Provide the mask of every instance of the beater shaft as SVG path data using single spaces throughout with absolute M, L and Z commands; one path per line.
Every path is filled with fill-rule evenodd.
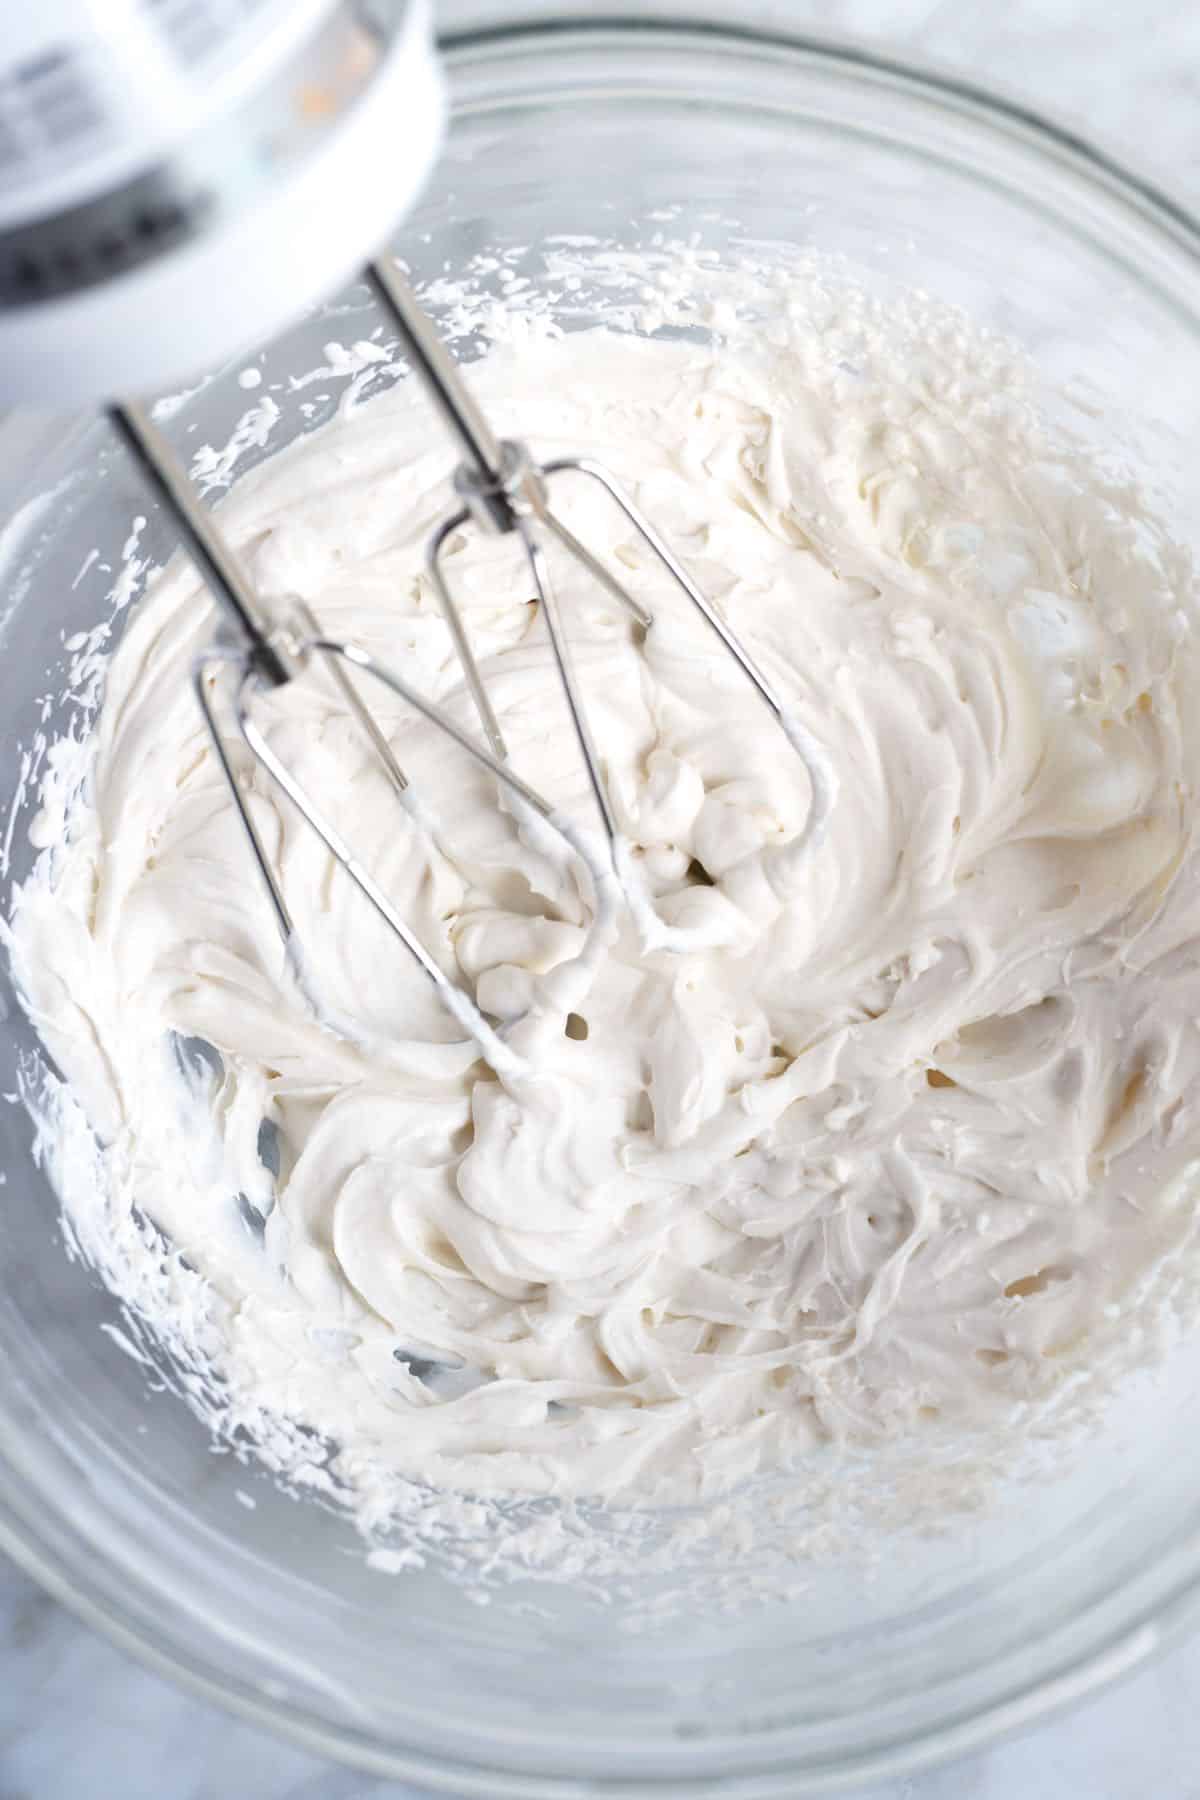
M 468 466 L 487 483 L 497 484 L 497 500 L 504 501 L 500 481 L 502 446 L 474 400 L 440 338 L 395 265 L 376 260 L 365 270 L 366 283 L 378 305 L 389 314 L 397 329 L 406 357 L 458 442 Z M 500 529 L 510 529 L 508 521 L 497 520 Z
M 248 655 L 259 676 L 276 687 L 290 678 L 288 671 L 260 613 L 257 598 L 233 552 L 200 503 L 169 442 L 140 403 L 128 399 L 114 404 L 107 410 L 111 424 L 132 457 L 152 492 L 172 515 L 189 552 L 212 595 L 224 609 L 246 647 Z

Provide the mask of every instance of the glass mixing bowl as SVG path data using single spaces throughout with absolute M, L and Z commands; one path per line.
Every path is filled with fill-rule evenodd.
M 882 1570 L 813 1566 L 804 1593 L 747 1615 L 683 1617 L 643 1637 L 572 1589 L 538 1588 L 524 1611 L 503 1595 L 484 1609 L 429 1569 L 391 1578 L 369 1570 L 348 1524 L 213 1450 L 193 1415 L 118 1346 L 119 1310 L 93 1273 L 65 1253 L 54 1196 L 34 1161 L 25 1112 L 0 1105 L 0 1541 L 51 1590 L 134 1652 L 228 1706 L 358 1765 L 465 1795 L 799 1795 L 908 1769 L 1027 1722 L 1133 1664 L 1189 1623 L 1200 1605 L 1200 1500 L 1180 1449 L 1200 1430 L 1200 1381 L 1187 1348 L 1134 1387 L 1064 1474 L 944 1538 L 904 1542 Z M 1193 536 L 1194 503 L 1181 484 L 1200 425 L 1200 230 L 1181 211 L 1091 150 L 1014 107 L 938 77 L 852 51 L 730 27 L 585 16 L 507 24 L 453 37 L 446 47 L 455 110 L 445 159 L 399 243 L 419 279 L 485 251 L 533 247 L 510 264 L 534 284 L 547 280 L 537 249 L 553 233 L 636 240 L 660 214 L 722 253 L 750 241 L 768 258 L 805 245 L 841 254 L 880 291 L 917 283 L 1011 334 L 1094 411 L 1129 417 L 1181 538 Z M 95 620 L 134 513 L 149 513 L 142 553 L 163 561 L 172 543 L 93 421 L 67 429 L 10 420 L 0 432 L 6 526 L 0 612 L 0 818 L 18 804 L 4 886 L 28 868 L 21 753 L 42 730 L 66 635 Z M 321 344 L 368 330 L 365 295 L 352 290 L 268 348 L 256 366 L 281 413 L 269 447 L 317 426 L 338 402 L 337 377 L 293 391 L 285 378 L 321 361 Z M 181 447 L 225 442 L 252 400 L 230 365 L 177 405 L 168 427 Z M 0 1092 L 35 1040 L 0 977 Z M 604 312 L 601 288 L 575 310 Z

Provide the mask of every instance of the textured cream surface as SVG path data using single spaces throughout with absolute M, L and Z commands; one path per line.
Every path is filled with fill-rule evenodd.
M 338 1445 L 338 1476 L 365 1492 L 382 1468 L 469 1490 L 687 1496 L 787 1465 L 817 1443 L 999 1421 L 1072 1375 L 1190 1228 L 1200 1054 L 1194 783 L 1199 681 L 1187 566 L 1135 491 L 1044 425 L 1009 354 L 960 327 L 863 330 L 855 350 L 800 305 L 738 350 L 584 333 L 497 350 L 475 374 L 484 404 L 548 456 L 582 448 L 607 460 L 751 646 L 836 775 L 836 799 L 816 835 L 807 768 L 703 625 L 689 619 L 605 498 L 569 476 L 554 491 L 569 526 L 620 569 L 657 619 L 644 643 L 598 586 L 556 556 L 553 565 L 622 829 L 677 950 L 647 950 L 630 916 L 597 953 L 587 884 L 572 863 L 497 807 L 494 785 L 381 688 L 365 689 L 412 782 L 414 809 L 399 808 L 319 672 L 264 707 L 275 746 L 320 794 L 424 941 L 511 1029 L 530 1072 L 499 1079 L 260 772 L 246 781 L 324 1001 L 363 1028 L 365 1048 L 322 1031 L 282 974 L 280 949 L 187 682 L 212 621 L 190 569 L 171 569 L 139 607 L 112 662 L 85 799 L 40 825 L 49 848 L 14 921 L 17 964 L 46 1041 L 102 1138 L 110 1268 L 163 1261 L 151 1219 L 187 1261 L 170 1291 L 146 1281 L 146 1311 L 195 1310 L 195 1340 L 247 1417 L 309 1425 Z M 471 722 L 447 632 L 421 569 L 421 543 L 442 506 L 451 456 L 406 384 L 268 464 L 222 511 L 266 600 L 306 599 L 329 634 L 357 639 Z M 584 825 L 595 819 L 527 577 L 508 543 L 470 541 L 449 562 L 517 771 Z

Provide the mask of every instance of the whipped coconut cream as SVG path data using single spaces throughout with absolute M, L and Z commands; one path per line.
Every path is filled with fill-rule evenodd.
M 1189 1236 L 1200 1121 L 1200 901 L 1195 842 L 1200 676 L 1188 565 L 1135 487 L 1044 420 L 1019 360 L 946 314 L 930 330 L 861 314 L 849 354 L 846 314 L 790 300 L 769 324 L 724 344 L 531 330 L 471 371 L 483 405 L 543 456 L 583 451 L 608 462 L 760 660 L 788 709 L 781 727 L 592 485 L 562 476 L 554 502 L 656 616 L 645 639 L 585 571 L 549 552 L 640 903 L 597 928 L 594 883 L 421 718 L 379 685 L 361 684 L 412 785 L 402 807 L 319 669 L 259 706 L 275 749 L 320 797 L 425 944 L 491 1015 L 522 1062 L 496 1070 L 262 773 L 245 760 L 244 785 L 306 951 L 306 977 L 353 1034 L 324 1030 L 293 983 L 189 687 L 190 664 L 213 630 L 212 608 L 189 565 L 172 564 L 137 607 L 111 663 L 81 791 L 37 824 L 46 849 L 14 912 L 10 943 L 30 1012 L 99 1145 L 83 1176 L 56 1164 L 81 1239 L 128 1301 L 197 1362 L 218 1371 L 222 1405 L 280 1463 L 277 1430 L 298 1428 L 380 1523 L 379 1470 L 462 1492 L 685 1499 L 798 1465 L 818 1445 L 996 1426 L 1085 1371 Z M 221 517 L 268 605 L 304 600 L 329 635 L 357 640 L 474 727 L 451 642 L 422 567 L 422 543 L 446 501 L 451 452 L 422 398 L 405 382 L 269 461 L 227 498 Z M 464 533 L 447 564 L 516 768 L 564 815 L 593 832 L 597 821 L 526 572 L 512 544 Z

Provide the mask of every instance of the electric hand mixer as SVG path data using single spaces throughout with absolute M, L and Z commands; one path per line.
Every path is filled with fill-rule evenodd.
M 5 63 L 0 65 L 0 399 L 65 404 L 100 401 L 223 613 L 225 631 L 195 669 L 195 692 L 286 947 L 302 968 L 287 905 L 236 778 L 208 688 L 214 666 L 233 671 L 232 712 L 245 743 L 492 1057 L 505 1053 L 492 1028 L 402 918 L 320 802 L 282 762 L 253 716 L 254 695 L 300 678 L 316 657 L 325 664 L 399 794 L 408 782 L 351 675 L 378 678 L 494 775 L 516 805 L 531 808 L 584 858 L 597 888 L 631 880 L 542 544 L 548 538 L 578 560 L 643 631 L 654 619 L 552 510 L 550 483 L 573 474 L 600 485 L 669 577 L 722 641 L 807 763 L 806 751 L 770 683 L 658 533 L 604 467 L 582 456 L 539 465 L 521 442 L 498 442 L 409 288 L 390 260 L 369 261 L 364 279 L 461 449 L 453 508 L 429 540 L 426 564 L 483 731 L 481 741 L 364 649 L 326 636 L 305 607 L 271 620 L 147 408 L 114 395 L 161 385 L 280 327 L 353 273 L 410 204 L 437 151 L 444 106 L 425 0 L 109 0 L 102 26 L 90 0 L 43 0 L 6 23 Z M 606 860 L 507 764 L 505 743 L 441 563 L 448 540 L 467 525 L 520 540 L 609 849 Z M 235 322 L 216 304 L 197 312 L 195 294 L 235 294 Z

